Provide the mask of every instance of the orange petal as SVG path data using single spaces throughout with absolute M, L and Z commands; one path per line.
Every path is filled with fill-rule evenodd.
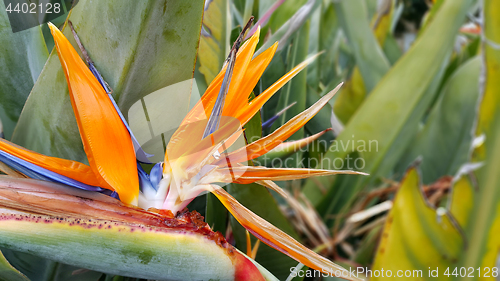
M 243 184 L 247 184 L 262 180 L 283 181 L 307 178 L 315 176 L 323 176 L 339 174 L 348 174 L 367 175 L 366 173 L 348 170 L 333 170 L 313 169 L 291 168 L 270 168 L 258 166 L 238 166 L 240 167 L 222 168 L 217 169 L 217 174 L 213 176 L 220 181 L 227 182 L 233 182 Z M 233 173 L 240 176 L 236 178 L 232 177 Z
M 227 156 L 233 164 L 234 163 L 241 162 L 256 158 L 266 153 L 277 146 L 281 144 L 298 130 L 304 126 L 308 121 L 318 113 L 321 109 L 335 94 L 343 84 L 342 82 L 333 90 L 324 96 L 310 107 L 294 117 L 282 126 L 269 135 L 258 140 L 250 144 L 243 148 L 237 150 Z M 217 163 L 223 165 L 222 160 Z M 261 97 L 264 93 L 255 98 Z
M 224 114 L 230 116 L 236 116 L 239 111 L 244 108 L 248 105 L 247 99 L 248 101 L 249 96 L 257 84 L 270 62 L 271 62 L 278 47 L 278 43 L 277 42 L 263 52 L 258 56 L 252 60 L 245 74 L 243 83 L 239 87 L 237 91 L 241 94 L 231 101 L 232 102 L 227 103 Z
M 73 108 L 85 151 L 92 171 L 101 178 L 114 190 L 118 193 L 122 201 L 132 204 L 137 204 L 139 190 L 139 186 L 135 154 L 129 133 L 117 113 L 112 103 L 102 87 L 64 35 L 54 25 L 49 24 L 55 43 L 59 58 L 67 80 Z
M 95 176 L 90 167 L 79 162 L 59 158 L 46 156 L 29 150 L 16 145 L 4 139 L 0 139 L 0 149 L 12 155 L 29 162 L 38 166 L 67 177 L 92 186 L 101 186 L 102 182 Z
M 216 76 L 198 103 L 190 111 L 183 120 L 180 126 L 172 136 L 169 142 L 167 151 L 171 154 L 179 154 L 186 148 L 186 140 L 191 139 L 196 139 L 198 135 L 200 135 L 199 139 L 201 140 L 205 127 L 201 128 L 199 124 L 201 122 L 206 122 L 213 108 L 219 92 L 225 73 L 227 66 L 224 66 L 220 73 Z M 244 77 L 247 67 L 243 68 L 242 65 L 242 61 L 253 55 L 256 42 L 258 41 L 258 37 L 253 37 L 252 39 L 245 42 L 239 50 L 236 56 L 237 57 L 233 71 L 233 77 Z M 230 88 L 229 90 L 233 92 L 228 92 L 228 96 L 235 93 L 235 90 L 232 88 L 233 82 L 231 82 Z M 247 66 L 252 69 L 255 68 L 255 63 L 252 62 Z M 225 104 L 229 103 L 227 96 Z M 167 166 L 164 166 L 164 173 L 166 170 Z M 167 155 L 165 158 L 165 162 L 167 162 Z
M 286 198 L 288 197 L 288 194 L 280 187 L 277 184 L 270 180 L 258 180 L 260 181 L 256 181 L 256 183 L 265 187 L 269 189 L 273 190 L 283 197 Z
M 314 141 L 316 140 L 327 132 L 333 130 L 330 128 L 327 129 L 315 134 L 308 137 L 293 141 L 285 142 L 279 144 L 271 150 L 268 152 L 278 151 L 282 151 L 292 153 L 290 152 L 295 152 L 302 148 L 303 148 L 310 144 Z
M 351 280 L 361 280 L 350 276 L 349 272 L 340 266 L 317 254 L 301 244 L 290 236 L 255 214 L 243 206 L 223 189 L 217 186 L 212 186 L 211 192 L 216 196 L 238 221 L 244 227 L 261 241 L 309 267 L 313 268 L 327 274 L 333 274 L 337 269 L 345 273 L 346 279 Z
M 255 49 L 259 40 L 260 28 L 254 34 L 248 41 L 249 46 L 248 48 L 249 52 L 242 53 L 235 63 L 233 73 L 230 80 L 229 90 L 226 99 L 225 105 L 223 110 L 222 115 L 227 116 L 232 116 L 231 109 L 235 109 L 237 105 L 242 103 L 245 104 L 247 99 L 251 92 L 251 88 L 250 91 L 241 87 L 241 86 L 246 84 L 248 67 L 253 57 Z
M 309 58 L 304 61 L 292 69 L 262 93 L 254 99 L 246 106 L 240 110 L 238 112 L 234 117 L 238 118 L 244 126 L 268 100 L 282 87 L 309 64 L 317 57 L 317 55 Z
M 183 120 L 182 124 L 184 125 L 193 122 L 205 119 L 209 116 L 217 98 L 226 70 L 227 66 L 224 66 L 219 73 L 213 80 L 208 87 L 201 99 L 190 111 Z M 248 55 L 248 53 L 254 53 L 254 49 L 252 49 L 251 41 L 247 40 L 241 47 L 236 55 L 237 61 L 240 60 L 240 57 Z M 244 75 L 241 68 L 235 69 L 233 71 L 233 76 L 237 76 Z M 247 68 L 254 69 L 256 64 L 252 61 Z M 259 58 L 262 54 L 258 56 Z

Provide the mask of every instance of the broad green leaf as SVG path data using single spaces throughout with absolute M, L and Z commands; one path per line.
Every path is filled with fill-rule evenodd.
M 417 129 L 419 122 L 433 99 L 436 90 L 440 82 L 448 57 L 452 50 L 457 32 L 464 20 L 471 0 L 446 1 L 428 28 L 417 40 L 411 48 L 384 77 L 353 116 L 343 131 L 332 145 L 322 162 L 322 168 L 333 169 L 349 155 L 351 159 L 350 165 L 353 166 L 352 153 L 356 154 L 360 157 L 357 166 L 372 176 L 368 177 L 332 177 L 337 180 L 332 187 L 332 178 L 324 177 L 306 182 L 304 192 L 311 202 L 316 205 L 321 215 L 337 211 L 351 201 L 356 193 L 368 183 L 373 182 L 380 176 L 387 176 L 400 158 Z M 321 193 L 318 185 L 321 185 L 328 191 L 326 195 Z M 345 162 L 343 167 L 347 168 Z
M 330 83 L 330 80 L 335 78 L 337 75 L 339 50 L 340 34 L 339 35 L 340 25 L 333 3 L 329 2 L 325 3 L 323 2 L 321 6 L 321 18 L 319 36 L 319 51 L 323 51 L 325 52 L 318 61 L 319 67 L 319 77 L 322 82 L 326 84 Z M 310 85 L 314 87 L 315 85 Z
M 3 254 L 0 251 L 0 280 L 3 281 L 29 281 L 29 279 L 15 268 L 11 265 L 9 263 L 5 258 Z
M 216 0 L 212 1 L 208 1 L 205 10 L 203 18 L 203 30 L 200 37 L 200 42 L 198 56 L 200 65 L 198 71 L 204 75 L 207 85 L 210 84 L 213 79 L 219 73 L 226 58 L 229 53 L 230 43 L 231 25 L 228 0 Z
M 464 246 L 463 237 L 452 217 L 447 213 L 440 213 L 430 206 L 424 197 L 421 190 L 421 181 L 416 168 L 412 167 L 408 171 L 403 180 L 395 198 L 393 207 L 387 218 L 380 243 L 378 247 L 372 270 L 384 270 L 386 273 L 385 277 L 372 277 L 371 280 L 397 280 L 402 279 L 397 277 L 398 271 L 404 272 L 409 269 L 414 280 L 438 280 L 429 276 L 429 270 L 438 270 L 440 280 L 446 280 L 444 273 L 447 267 L 455 266 Z M 392 272 L 392 278 L 388 278 L 388 271 Z
M 295 239 L 299 238 L 288 220 L 281 212 L 274 198 L 266 188 L 256 184 L 241 185 L 239 184 L 230 184 L 227 191 L 242 204 L 256 214 L 291 236 Z M 268 270 L 280 280 L 285 280 L 290 273 L 290 268 L 296 266 L 297 262 L 284 254 L 262 243 L 260 243 L 256 258 L 257 262 Z M 231 215 L 231 224 L 237 247 L 242 251 L 246 251 L 246 231 Z M 252 239 L 252 245 L 255 243 L 256 239 Z
M 464 253 L 460 265 L 468 267 L 495 267 L 497 264 L 498 250 L 500 246 L 500 237 L 498 233 L 500 229 L 500 184 L 500 175 L 498 171 L 500 147 L 500 101 L 498 94 L 500 87 L 500 49 L 496 43 L 500 41 L 500 3 L 497 1 L 483 0 L 484 15 L 483 54 L 484 71 L 481 79 L 482 83 L 483 95 L 479 110 L 477 129 L 476 134 L 484 134 L 486 138 L 484 145 L 474 152 L 474 160 L 483 162 L 484 166 L 476 172 L 478 186 L 477 193 L 469 199 L 474 202 L 465 232 L 470 243 Z M 484 270 L 480 279 L 485 279 Z
M 221 202 L 213 194 L 209 193 L 206 196 L 205 222 L 209 224 L 213 231 L 218 231 L 222 233 L 220 234 L 226 235 L 226 230 L 228 223 L 228 214 L 227 210 Z
M 10 139 L 24 104 L 48 57 L 48 53 L 40 26 L 35 27 L 15 33 L 12 32 L 3 1 L 0 5 L 0 69 L 3 69 L 0 73 L 0 119 L 3 125 L 3 129 L 6 139 Z
M 352 0 L 350 1 L 340 1 L 335 4 L 335 9 L 340 22 L 355 56 L 357 65 L 364 82 L 367 92 L 371 92 L 372 90 L 389 69 L 390 66 L 379 44 L 384 42 L 381 40 L 377 43 L 377 39 L 370 26 L 367 9 L 364 0 Z M 380 26 L 380 39 L 382 39 L 386 34 L 383 29 L 387 31 L 390 24 L 390 15 L 392 8 L 392 2 L 387 6 L 389 11 L 386 16 L 381 17 L 375 27 Z
M 81 40 L 98 69 L 114 91 L 114 96 L 126 118 L 129 108 L 143 97 L 167 86 L 192 78 L 199 38 L 204 1 L 119 1 L 111 0 L 98 2 L 86 0 L 82 0 L 75 6 L 70 17 Z M 25 147 L 44 154 L 76 160 L 86 161 L 70 102 L 66 81 L 56 52 L 52 51 L 48 61 L 28 99 L 13 137 L 13 141 Z M 73 42 L 71 31 L 67 27 L 63 33 Z M 189 104 L 190 92 L 185 92 L 185 103 Z M 183 112 L 176 115 L 186 114 Z
M 308 55 L 313 55 L 324 51 L 320 49 L 321 18 L 323 5 L 319 5 L 313 13 L 310 19 L 309 27 L 308 50 Z M 308 66 L 307 77 L 307 83 L 308 87 L 316 88 L 319 84 L 320 80 L 320 64 L 319 60 L 315 60 Z
M 472 143 L 472 134 L 479 94 L 479 77 L 481 66 L 481 58 L 477 57 L 470 60 L 459 68 L 448 81 L 442 92 L 438 101 L 431 111 L 424 127 L 413 140 L 397 166 L 398 175 L 404 173 L 404 169 L 418 157 L 422 156 L 421 170 L 424 184 L 432 183 L 442 176 L 456 174 L 460 166 L 468 162 L 469 154 Z
M 442 4 L 447 0 L 435 0 L 431 8 L 427 14 L 424 17 L 422 21 L 422 26 L 419 31 L 419 33 L 422 33 L 427 27 L 430 22 L 432 22 L 432 21 L 436 15 L 437 11 L 441 8 Z
M 397 61 L 403 54 L 402 51 L 395 38 L 392 34 L 388 34 L 384 43 L 383 48 L 385 54 L 391 65 L 394 65 Z
M 350 118 L 358 108 L 364 100 L 368 91 L 373 87 L 367 89 L 364 80 L 368 79 L 372 79 L 371 85 L 375 85 L 379 80 L 389 69 L 389 65 L 385 58 L 385 55 L 378 52 L 379 46 L 384 46 L 385 40 L 388 34 L 392 18 L 393 4 L 393 0 L 384 0 L 380 10 L 374 15 L 371 25 L 368 29 L 368 31 L 361 28 L 351 29 L 347 27 L 348 37 L 353 41 L 350 46 L 362 46 L 366 44 L 374 44 L 375 48 L 368 48 L 375 53 L 362 56 L 367 53 L 362 51 L 358 51 L 354 47 L 354 52 L 357 64 L 353 71 L 351 76 L 339 93 L 334 106 L 335 113 L 342 123 L 346 124 Z M 363 1 L 358 1 L 359 7 L 349 7 L 357 1 L 351 1 L 350 4 L 345 4 L 339 5 L 336 7 L 346 13 L 355 11 L 362 12 L 361 8 Z M 339 16 L 344 27 L 354 24 L 354 22 L 345 19 L 352 19 L 352 16 Z M 378 77 L 363 77 L 367 71 L 371 75 L 378 75 Z M 372 28 L 376 41 L 370 42 L 373 38 L 372 33 Z M 361 73 L 361 67 L 365 67 L 365 72 Z M 354 10 L 344 10 L 350 8 Z
M 88 270 L 44 259 L 38 257 L 30 254 L 3 249 L 5 256 L 11 263 L 14 266 L 22 272 L 32 281 L 78 281 L 97 280 L 104 274 L 102 273 Z

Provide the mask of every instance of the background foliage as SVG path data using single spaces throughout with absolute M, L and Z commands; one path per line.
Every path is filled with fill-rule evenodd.
M 442 273 L 449 267 L 493 267 L 497 264 L 500 222 L 500 180 L 496 155 L 500 155 L 500 98 L 500 2 L 493 0 L 340 0 L 226 0 L 188 1 L 109 1 L 96 5 L 90 1 L 80 1 L 70 16 L 91 57 L 110 85 L 123 113 L 157 89 L 192 78 L 201 94 L 221 68 L 231 45 L 251 14 L 262 27 L 257 54 L 278 40 L 278 51 L 252 94 L 258 95 L 286 72 L 310 56 L 320 54 L 318 58 L 273 97 L 246 127 L 246 138 L 251 141 L 264 136 L 312 104 L 342 81 L 346 84 L 328 105 L 290 140 L 301 139 L 329 128 L 333 129 L 305 149 L 275 155 L 266 164 L 278 163 L 286 153 L 291 167 L 353 168 L 369 173 L 368 177 L 337 176 L 277 183 L 294 195 L 287 201 L 257 185 L 230 185 L 226 188 L 238 201 L 268 221 L 332 260 L 345 266 L 400 270 L 423 270 L 423 279 L 429 279 L 428 267 L 437 268 Z M 1 69 L 0 116 L 6 138 L 44 154 L 86 161 L 70 107 L 66 84 L 58 59 L 46 46 L 53 46 L 43 26 L 12 35 L 1 3 L 0 36 Z M 8 260 L 32 280 L 109 280 L 113 277 L 77 269 L 11 251 L 3 251 Z M 196 199 L 189 207 L 202 213 L 213 229 L 221 232 L 243 252 L 247 248 L 245 230 L 211 194 Z M 285 280 L 296 262 L 276 250 L 261 244 L 255 260 L 281 280 Z M 150 125 L 166 108 L 181 117 L 194 100 L 190 90 L 176 97 L 177 109 L 167 103 L 142 117 Z M 6 262 L 1 261 L 0 272 L 16 276 L 6 280 L 27 280 Z M 262 128 L 262 123 L 293 102 L 292 107 L 277 119 L 271 127 Z M 148 138 L 158 140 L 160 150 L 169 134 L 159 129 Z M 440 274 L 440 279 L 462 279 L 451 272 L 449 276 Z M 139 117 L 128 116 L 131 127 Z

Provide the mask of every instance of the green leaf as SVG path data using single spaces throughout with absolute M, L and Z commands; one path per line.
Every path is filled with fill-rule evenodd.
M 3 69 L 0 73 L 0 114 L 0 118 L 6 139 L 10 139 L 24 104 L 48 57 L 48 53 L 40 26 L 35 27 L 15 33 L 12 32 L 4 3 L 0 3 L 0 69 Z
M 11 263 L 13 265 L 21 271 L 32 281 L 76 281 L 97 280 L 104 274 L 102 273 L 88 270 L 73 266 L 63 264 L 41 258 L 30 254 L 3 249 L 5 255 Z
M 498 94 L 500 87 L 500 48 L 492 42 L 500 42 L 500 5 L 499 1 L 483 0 L 484 15 L 483 38 L 488 38 L 482 41 L 484 70 L 481 80 L 484 91 L 479 110 L 478 121 L 476 135 L 485 134 L 486 142 L 474 152 L 474 160 L 483 162 L 484 166 L 476 172 L 478 188 L 474 196 L 468 197 L 473 204 L 465 231 L 470 244 L 464 253 L 460 265 L 470 267 L 497 267 L 498 250 L 500 246 L 500 237 L 498 233 L 500 229 L 500 177 L 498 171 L 500 148 L 500 101 Z M 470 207 L 468 203 L 464 208 Z
M 277 113 L 289 105 L 295 102 L 296 104 L 284 112 L 276 121 L 272 127 L 274 131 L 276 129 L 306 109 L 307 89 L 307 68 L 296 75 L 293 80 L 286 84 L 280 92 L 279 97 L 278 104 L 275 110 L 275 115 Z M 308 52 L 309 26 L 309 21 L 307 21 L 299 30 L 294 39 L 289 52 L 287 66 L 287 71 L 289 71 L 307 58 Z M 300 159 L 302 159 L 302 153 L 300 151 L 289 157 L 292 163 L 288 168 L 296 167 L 300 168 Z M 304 138 L 304 128 L 301 128 L 287 139 L 289 140 L 296 140 Z
M 250 119 L 250 120 L 244 127 L 245 130 L 244 133 L 246 141 L 247 144 L 255 141 L 261 138 L 262 136 L 262 120 L 260 111 Z M 249 98 L 249 102 L 255 98 L 255 94 L 252 92 Z
M 206 200 L 205 223 L 209 224 L 213 231 L 218 231 L 225 236 L 228 223 L 228 211 L 220 201 L 213 194 L 209 193 L 206 196 Z
M 325 3 L 323 2 L 321 6 L 321 18 L 319 36 L 319 51 L 326 51 L 318 61 L 320 82 L 321 81 L 325 84 L 330 83 L 330 80 L 336 78 L 337 74 L 340 39 L 339 32 L 340 28 L 340 24 L 335 11 L 333 3 L 329 2 Z
M 421 170 L 424 184 L 432 183 L 442 176 L 456 174 L 460 166 L 468 162 L 470 148 L 472 144 L 472 132 L 476 114 L 477 102 L 479 95 L 479 75 L 481 67 L 481 58 L 477 57 L 470 60 L 459 68 L 448 81 L 441 94 L 439 100 L 431 111 L 424 127 L 413 140 L 404 154 L 397 168 L 400 175 L 418 156 L 422 156 Z
M 488 5 L 495 9 L 498 7 L 498 2 L 492 1 L 484 1 L 483 8 L 485 11 L 485 18 L 484 35 L 487 39 L 486 43 L 482 43 L 483 53 L 483 60 L 484 70 L 483 77 L 487 82 L 483 83 L 484 90 L 479 107 L 478 119 L 476 129 L 476 136 L 489 133 L 491 129 L 496 112 L 498 112 L 500 108 L 500 95 L 498 95 L 499 83 L 498 77 L 500 77 L 500 52 L 497 44 L 500 40 L 500 24 L 498 15 L 500 11 L 496 10 L 487 9 Z M 480 147 L 474 151 L 473 158 L 474 160 L 481 161 L 486 157 L 485 149 Z
M 340 176 L 334 177 L 336 185 L 332 185 L 332 177 L 307 181 L 303 192 L 317 207 L 319 212 L 324 215 L 337 212 L 349 202 L 358 191 L 369 183 L 373 183 L 379 176 L 387 176 L 399 160 L 417 129 L 419 122 L 433 99 L 443 73 L 445 65 L 454 45 L 456 35 L 465 18 L 465 16 L 472 1 L 468 0 L 446 1 L 428 28 L 417 40 L 412 47 L 386 75 L 378 84 L 358 110 L 330 148 L 322 162 L 322 168 L 332 169 L 337 168 L 335 162 L 344 161 L 343 167 L 347 168 L 347 156 L 351 157 L 350 166 L 356 168 L 352 159 L 352 153 L 357 154 L 359 158 L 357 167 L 370 174 L 370 177 L 352 176 Z M 318 183 L 327 190 L 327 195 L 323 194 L 318 187 Z
M 476 196 L 475 191 L 477 190 L 477 186 L 475 186 L 475 181 L 468 175 L 460 175 L 458 179 L 454 181 L 452 188 L 452 194 L 451 199 L 449 205 L 449 210 L 460 226 L 465 229 L 467 228 L 470 221 L 470 217 L 473 206 L 475 200 L 474 197 Z
M 335 4 L 335 9 L 342 27 L 348 39 L 350 46 L 353 51 L 358 66 L 366 88 L 366 92 L 371 92 L 390 67 L 389 63 L 382 50 L 370 26 L 367 9 L 364 0 L 353 0 L 349 1 L 340 1 Z M 385 19 L 386 20 L 380 21 L 390 23 L 390 11 Z M 388 30 L 388 24 L 380 24 L 379 26 Z M 386 32 L 381 32 L 385 38 Z M 392 3 L 388 6 L 391 10 Z
M 298 236 L 286 217 L 282 214 L 274 198 L 266 188 L 256 184 L 241 185 L 239 184 L 230 184 L 227 191 L 237 200 L 246 207 L 256 214 L 294 238 L 298 240 Z M 268 270 L 280 280 L 285 280 L 290 273 L 290 268 L 296 266 L 297 262 L 284 254 L 262 243 L 261 243 L 256 257 L 256 261 Z M 231 224 L 237 247 L 242 251 L 246 252 L 246 231 L 231 215 Z M 254 236 L 252 240 L 252 246 L 256 240 Z
M 243 14 L 243 20 L 242 25 L 246 23 L 252 15 L 254 8 L 254 0 L 246 0 Z
M 429 276 L 429 270 L 438 270 L 438 275 L 442 280 L 448 278 L 444 274 L 446 268 L 456 265 L 458 259 L 464 246 L 463 237 L 452 217 L 447 213 L 443 214 L 437 213 L 435 209 L 431 207 L 424 197 L 421 190 L 421 181 L 416 168 L 412 167 L 408 171 L 403 180 L 397 194 L 392 208 L 387 218 L 372 270 L 378 270 L 391 271 L 394 279 L 398 271 L 404 272 L 408 270 L 413 273 L 412 277 L 419 280 L 433 280 L 437 278 Z M 380 276 L 370 278 L 374 280 L 386 280 Z
M 274 12 L 269 21 L 269 27 L 272 32 L 277 30 L 295 14 L 308 0 L 296 0 L 294 1 L 284 1 L 282 5 Z
M 229 10 L 229 0 L 215 0 L 213 1 L 209 1 L 205 9 L 203 20 L 203 32 L 201 33 L 198 57 L 199 57 L 199 67 L 198 71 L 204 75 L 207 85 L 210 84 L 213 79 L 219 73 L 226 58 L 229 52 L 230 43 L 231 25 Z
M 385 54 L 391 65 L 394 65 L 397 61 L 403 54 L 402 51 L 395 38 L 392 34 L 388 34 L 385 41 L 383 45 L 383 50 Z
M 276 42 L 279 42 L 278 51 L 287 46 L 292 37 L 306 21 L 311 15 L 315 9 L 319 6 L 321 1 L 317 0 L 309 0 L 286 22 L 276 31 L 272 34 L 270 38 L 257 50 L 255 56 L 267 49 Z
M 9 263 L 5 258 L 3 254 L 0 251 L 0 280 L 3 281 L 31 281 L 27 277 L 11 265 Z
M 128 116 L 128 109 L 143 97 L 167 86 L 192 78 L 199 38 L 204 1 L 118 1 L 112 0 L 95 2 L 82 0 L 75 6 L 70 17 L 80 38 L 101 74 L 114 90 L 114 96 L 124 115 L 130 119 L 139 119 Z M 12 140 L 25 147 L 47 155 L 82 161 L 86 159 L 82 146 L 69 98 L 67 84 L 56 52 L 52 51 L 48 61 L 27 101 Z M 184 101 L 189 105 L 190 92 L 183 91 Z M 64 34 L 74 43 L 70 30 L 66 27 Z
M 351 1 L 347 3 L 338 4 L 337 9 L 343 12 L 338 16 L 344 25 L 343 27 L 346 31 L 352 47 L 353 47 L 357 65 L 353 70 L 351 76 L 338 94 L 334 107 L 335 115 L 346 125 L 350 118 L 365 99 L 366 95 L 388 70 L 389 66 L 384 54 L 380 54 L 380 48 L 378 44 L 383 46 L 388 33 L 391 21 L 393 6 L 393 0 L 383 0 L 382 8 L 378 13 L 374 15 L 371 26 L 366 25 L 365 29 L 359 28 L 351 29 L 349 25 L 355 25 L 354 21 L 348 21 L 345 19 L 352 19 L 352 16 L 341 16 L 345 13 L 362 12 L 363 1 Z M 364 44 L 374 44 L 375 48 L 366 48 L 374 52 L 369 54 L 357 46 L 367 46 Z M 371 87 L 367 88 L 364 81 L 368 79 Z M 366 73 L 372 75 L 367 78 Z M 359 18 L 360 15 L 354 18 Z M 350 6 L 357 4 L 357 6 Z

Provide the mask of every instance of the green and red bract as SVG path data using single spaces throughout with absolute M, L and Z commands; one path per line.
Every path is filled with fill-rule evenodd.
M 228 243 L 220 233 L 213 232 L 197 212 L 182 212 L 174 216 L 170 211 L 149 212 L 132 206 L 128 206 L 116 199 L 98 193 L 80 190 L 50 182 L 4 176 L 0 178 L 0 228 L 1 246 L 38 255 L 46 258 L 81 267 L 108 273 L 150 279 L 203 280 L 213 279 L 228 280 L 265 280 L 257 267 L 245 256 Z

